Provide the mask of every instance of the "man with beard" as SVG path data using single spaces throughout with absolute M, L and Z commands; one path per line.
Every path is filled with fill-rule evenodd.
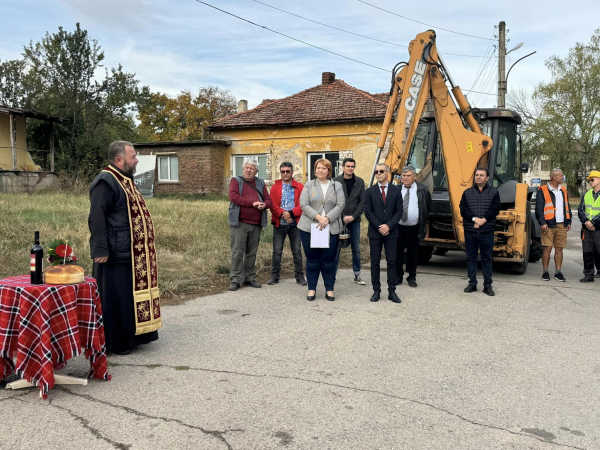
M 91 207 L 88 222 L 90 233 L 90 247 L 93 263 L 93 276 L 97 281 L 102 304 L 107 351 L 117 354 L 129 354 L 135 347 L 158 339 L 157 329 L 161 327 L 161 320 L 153 223 L 143 198 L 135 186 L 133 175 L 138 161 L 135 149 L 130 142 L 117 141 L 110 144 L 108 152 L 109 165 L 94 180 L 90 188 Z

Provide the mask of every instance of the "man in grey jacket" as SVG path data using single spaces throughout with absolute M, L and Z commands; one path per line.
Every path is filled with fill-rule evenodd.
M 350 158 L 345 158 L 342 165 L 343 174 L 335 178 L 334 181 L 338 181 L 342 186 L 345 197 L 345 206 L 342 215 L 343 222 L 350 236 L 350 245 L 352 249 L 352 260 L 355 283 L 362 285 L 366 284 L 361 277 L 360 235 L 361 216 L 364 210 L 365 188 L 364 180 L 354 174 L 356 163 L 354 159 Z M 335 264 L 338 268 L 341 247 L 338 247 Z

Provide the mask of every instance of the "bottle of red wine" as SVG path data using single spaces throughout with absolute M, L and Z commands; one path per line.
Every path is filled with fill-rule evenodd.
M 31 284 L 36 285 L 43 284 L 43 248 L 39 242 L 39 231 L 35 231 L 35 239 L 33 247 L 31 248 L 30 259 Z

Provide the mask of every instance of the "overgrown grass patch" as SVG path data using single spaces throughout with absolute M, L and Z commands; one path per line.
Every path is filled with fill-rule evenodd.
M 159 280 L 163 301 L 174 303 L 192 297 L 224 291 L 229 286 L 230 254 L 230 230 L 227 221 L 228 200 L 224 198 L 167 198 L 147 199 L 156 230 Z M 0 278 L 18 275 L 27 274 L 29 269 L 29 251 L 33 243 L 34 231 L 40 231 L 41 241 L 45 244 L 57 238 L 67 239 L 73 243 L 74 250 L 87 274 L 91 274 L 92 262 L 90 257 L 88 224 L 89 200 L 87 195 L 51 192 L 33 195 L 21 194 L 0 194 Z M 262 232 L 257 258 L 258 282 L 266 282 L 271 273 L 272 243 L 273 229 L 270 223 Z M 293 276 L 294 272 L 289 242 L 287 240 L 282 263 L 282 277 Z M 368 241 L 366 237 L 366 221 L 363 221 L 361 245 L 363 261 L 369 261 Z M 351 267 L 351 249 L 344 249 L 340 263 L 340 267 Z

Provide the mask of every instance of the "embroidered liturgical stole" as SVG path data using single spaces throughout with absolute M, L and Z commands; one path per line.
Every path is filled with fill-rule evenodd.
M 157 261 L 154 240 L 154 231 L 152 219 L 142 196 L 132 180 L 110 166 L 102 170 L 113 175 L 124 191 L 127 197 L 129 220 L 130 224 L 133 279 L 133 293 L 136 323 L 136 335 L 148 333 L 156 330 L 162 327 L 157 270 Z

